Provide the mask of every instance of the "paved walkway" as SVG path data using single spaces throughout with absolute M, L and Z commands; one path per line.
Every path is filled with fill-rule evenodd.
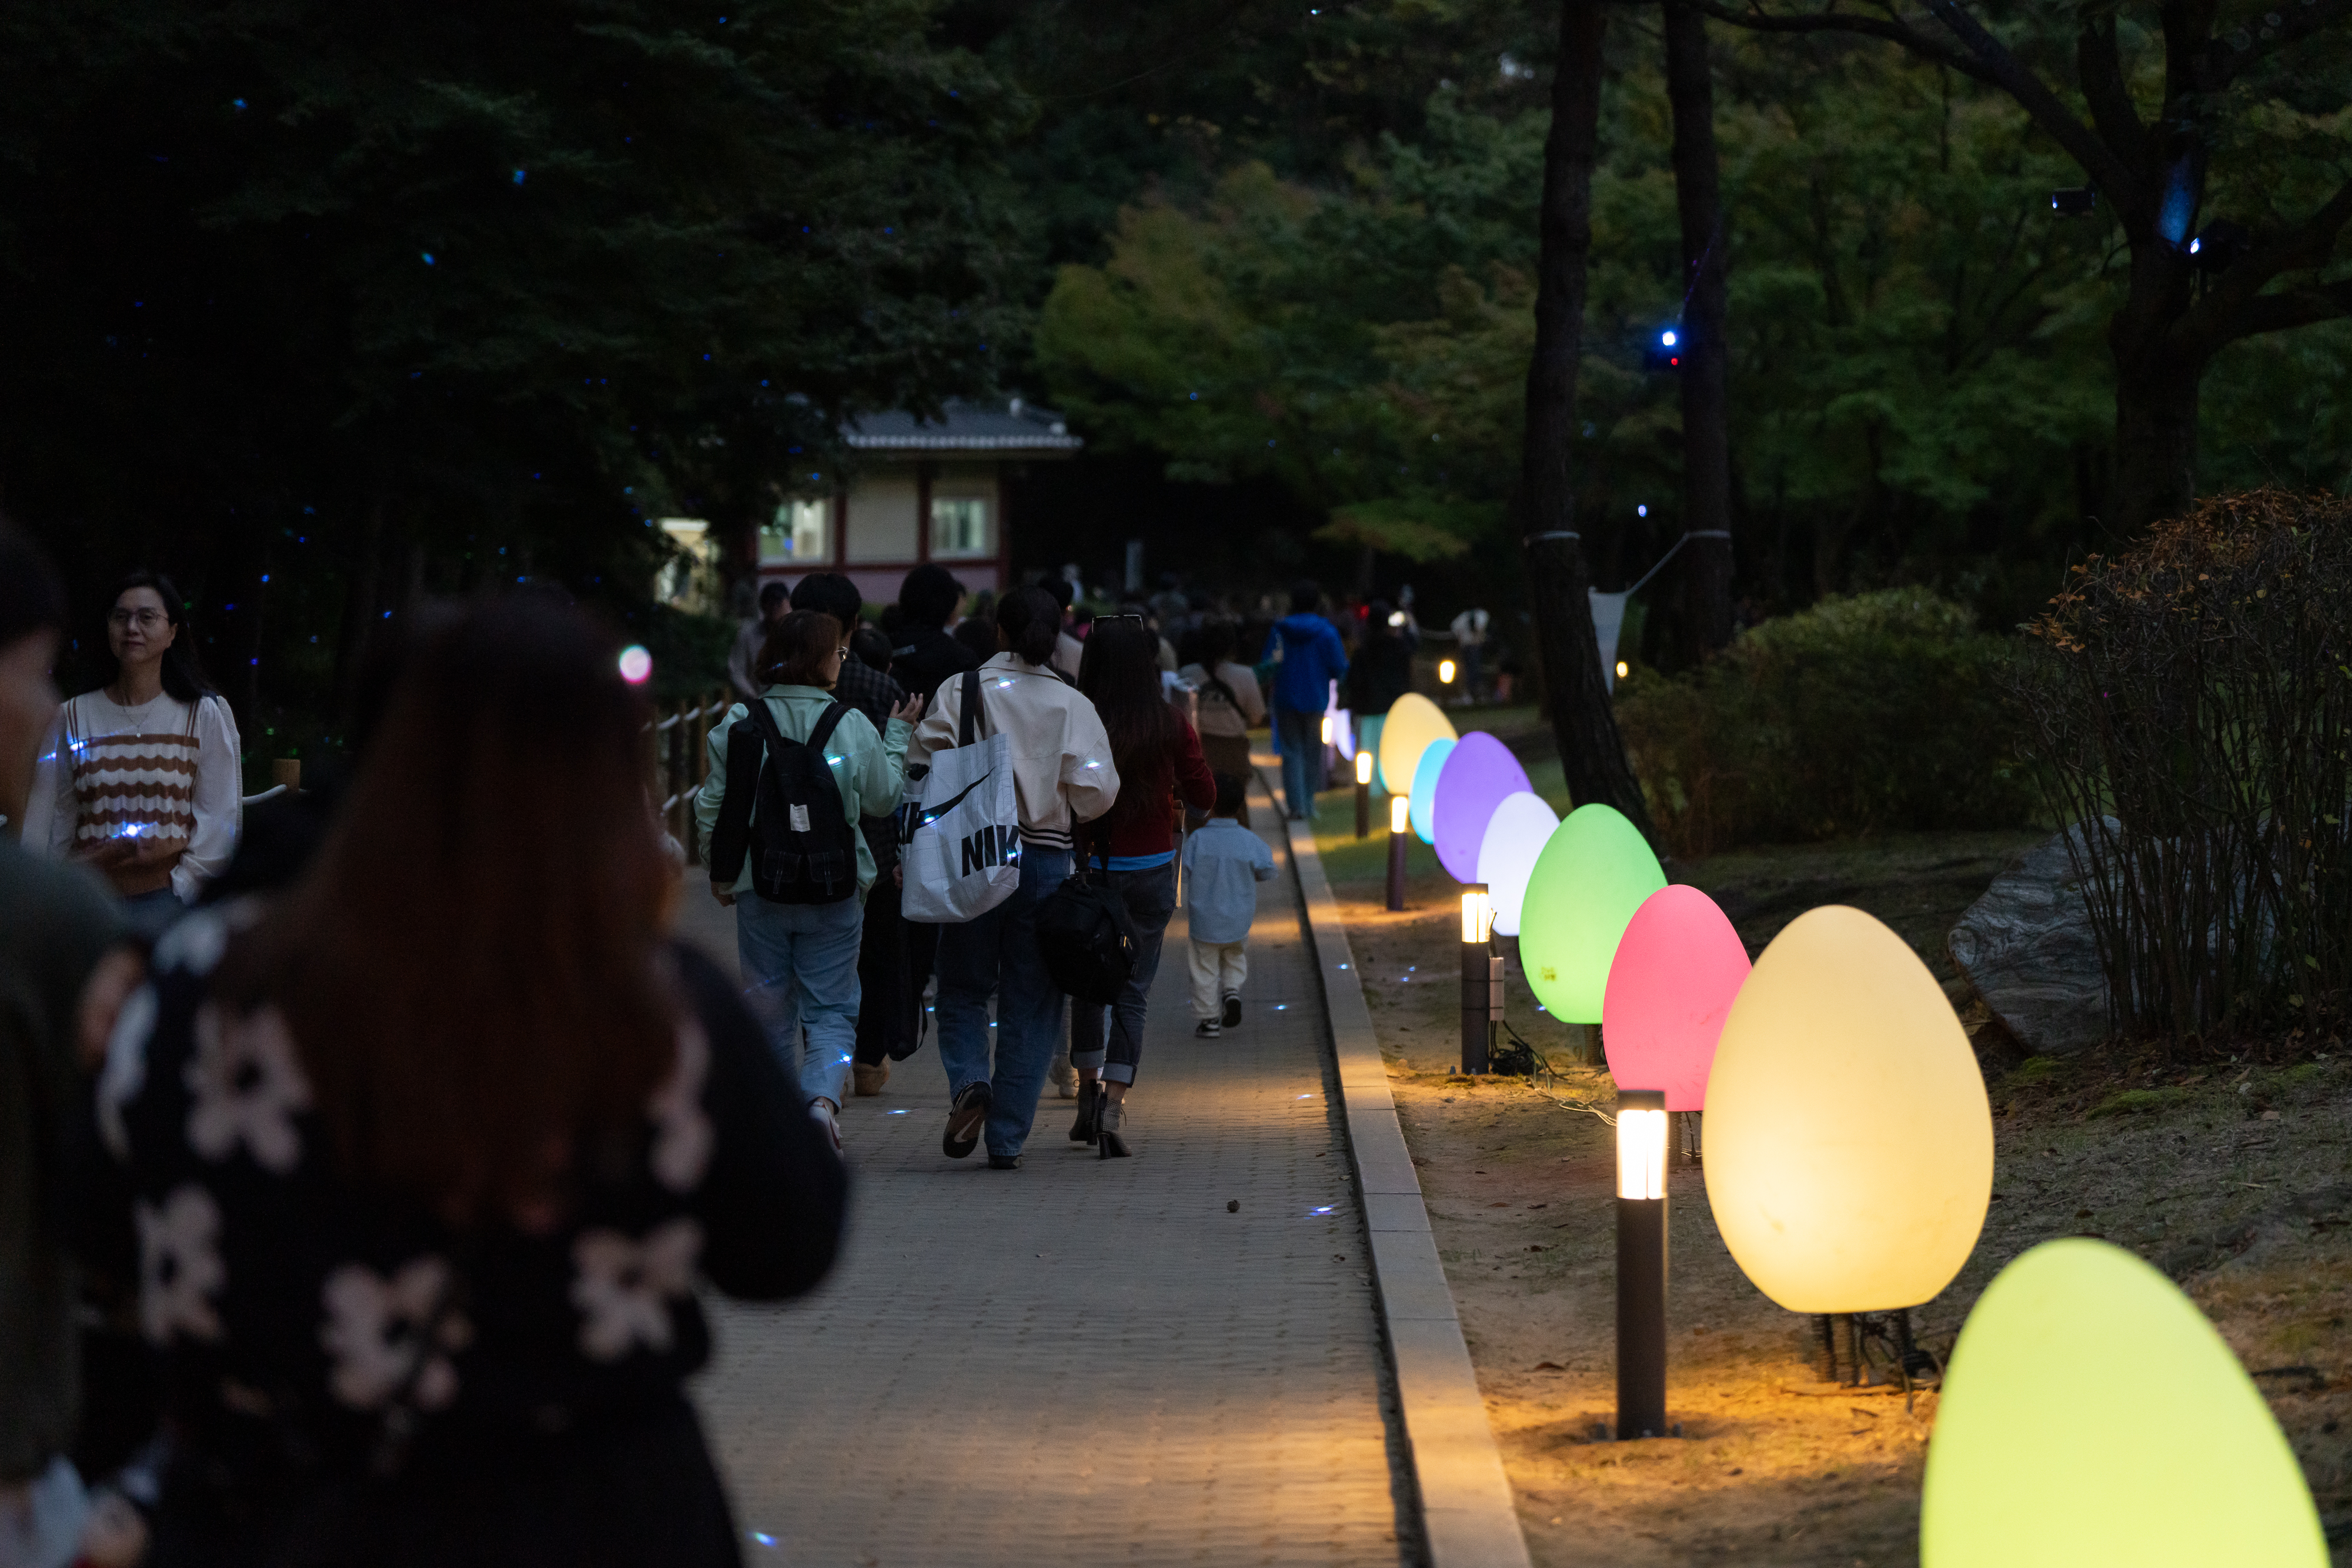
M 719 1306 L 719 1354 L 697 1390 L 747 1539 L 746 1563 L 906 1568 L 1071 1563 L 1395 1563 L 1412 1559 L 1411 1525 L 1393 1488 L 1386 1374 L 1340 1125 L 1329 1106 L 1325 1030 L 1287 867 L 1261 894 L 1244 1026 L 1213 1043 L 1194 1040 L 1186 993 L 1183 912 L 1171 922 L 1129 1123 L 1139 1156 L 1105 1163 L 1065 1136 L 1074 1103 L 1047 1096 L 1019 1173 L 940 1155 L 945 1087 L 932 1045 L 899 1065 L 882 1097 L 852 1101 L 842 1120 L 856 1186 L 845 1259 L 818 1294 L 785 1307 Z M 732 962 L 731 918 L 703 896 L 689 876 L 688 929 Z M 1253 810 L 1262 831 L 1279 825 L 1260 797 Z

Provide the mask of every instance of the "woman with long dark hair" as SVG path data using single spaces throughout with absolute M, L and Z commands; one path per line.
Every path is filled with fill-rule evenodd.
M 1106 1158 L 1129 1155 L 1125 1103 L 1139 1065 L 1149 994 L 1176 899 L 1174 823 L 1177 800 L 1202 810 L 1213 805 L 1217 789 L 1193 728 L 1162 696 L 1157 638 L 1134 616 L 1098 617 L 1081 660 L 1080 687 L 1102 720 L 1122 783 L 1118 800 L 1108 813 L 1082 830 L 1082 853 L 1124 904 L 1138 939 L 1135 969 L 1110 1007 L 1073 1004 L 1070 1058 L 1080 1077 L 1079 1111 L 1071 1131 L 1072 1140 L 1099 1145 Z
M 64 704 L 43 752 L 25 821 L 26 844 L 92 864 L 132 906 L 160 906 L 145 917 L 160 925 L 226 866 L 236 846 L 241 814 L 240 742 L 234 716 L 200 674 L 182 596 L 169 579 L 149 570 L 124 578 L 111 597 L 104 632 L 117 667 L 112 680 Z
M 414 650 L 342 812 L 299 882 L 263 903 L 201 909 L 173 928 L 114 1029 L 99 1093 L 98 1126 L 130 1186 L 110 1268 L 140 1282 L 139 1319 L 164 1370 L 172 1444 L 150 1568 L 335 1563 L 356 1568 L 737 1563 L 734 1527 L 682 1383 L 709 1354 L 695 1282 L 762 1300 L 807 1291 L 835 1256 L 845 1193 L 843 1170 L 723 975 L 664 935 L 678 884 L 643 803 L 640 698 L 618 677 L 614 646 L 567 608 L 515 598 L 470 609 Z
M 1233 621 L 1211 620 L 1201 626 L 1192 643 L 1195 659 L 1178 671 L 1180 678 L 1197 691 L 1199 701 L 1198 730 L 1202 755 L 1213 774 L 1227 774 L 1246 779 L 1252 771 L 1248 730 L 1266 720 L 1266 707 L 1254 671 L 1232 659 L 1238 645 L 1238 631 Z

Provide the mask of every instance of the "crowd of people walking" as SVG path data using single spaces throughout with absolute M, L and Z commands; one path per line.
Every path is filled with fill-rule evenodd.
M 1316 721 L 1349 661 L 1310 583 L 1276 630 L 1270 703 L 1231 622 L 1193 618 L 1172 646 L 1148 606 L 1090 615 L 1064 581 L 1012 589 L 975 607 L 944 567 L 916 567 L 877 626 L 851 579 L 825 571 L 765 586 L 727 662 L 735 701 L 709 729 L 689 852 L 667 838 L 642 777 L 643 706 L 595 621 L 551 591 L 419 609 L 386 624 L 356 674 L 348 768 L 246 816 L 236 718 L 203 678 L 185 600 L 165 577 L 132 574 L 105 605 L 111 677 L 60 704 L 48 675 L 70 623 L 59 584 L 31 544 L 0 529 L 0 1566 L 734 1563 L 728 1510 L 682 1383 L 709 1354 L 695 1283 L 760 1300 L 804 1292 L 832 1266 L 847 1203 L 840 1113 L 936 1040 L 945 1156 L 1019 1170 L 1048 1083 L 1076 1103 L 1067 1138 L 1106 1159 L 1132 1156 L 1150 997 L 1184 887 L 1192 1036 L 1214 1040 L 1241 1024 L 1257 887 L 1276 868 L 1246 817 L 1251 729 L 1272 716 L 1285 742 L 1287 810 L 1311 810 Z M 685 857 L 733 921 L 737 980 L 673 935 Z M 1350 690 L 1393 684 L 1395 658 L 1367 645 Z

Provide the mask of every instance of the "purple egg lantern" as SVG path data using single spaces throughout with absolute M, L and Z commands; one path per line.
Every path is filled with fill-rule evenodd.
M 1443 765 L 1433 796 L 1433 844 L 1443 867 L 1457 882 L 1476 882 L 1479 852 L 1487 824 L 1505 798 L 1531 789 L 1527 773 L 1507 747 L 1487 732 L 1474 732 L 1462 737 Z

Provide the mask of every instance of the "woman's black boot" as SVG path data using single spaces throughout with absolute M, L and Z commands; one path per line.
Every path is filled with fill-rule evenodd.
M 1082 1084 L 1078 1095 L 1076 1114 L 1068 1134 L 1071 1141 L 1092 1145 L 1097 1142 L 1098 1107 L 1103 1092 L 1100 1082 Z

